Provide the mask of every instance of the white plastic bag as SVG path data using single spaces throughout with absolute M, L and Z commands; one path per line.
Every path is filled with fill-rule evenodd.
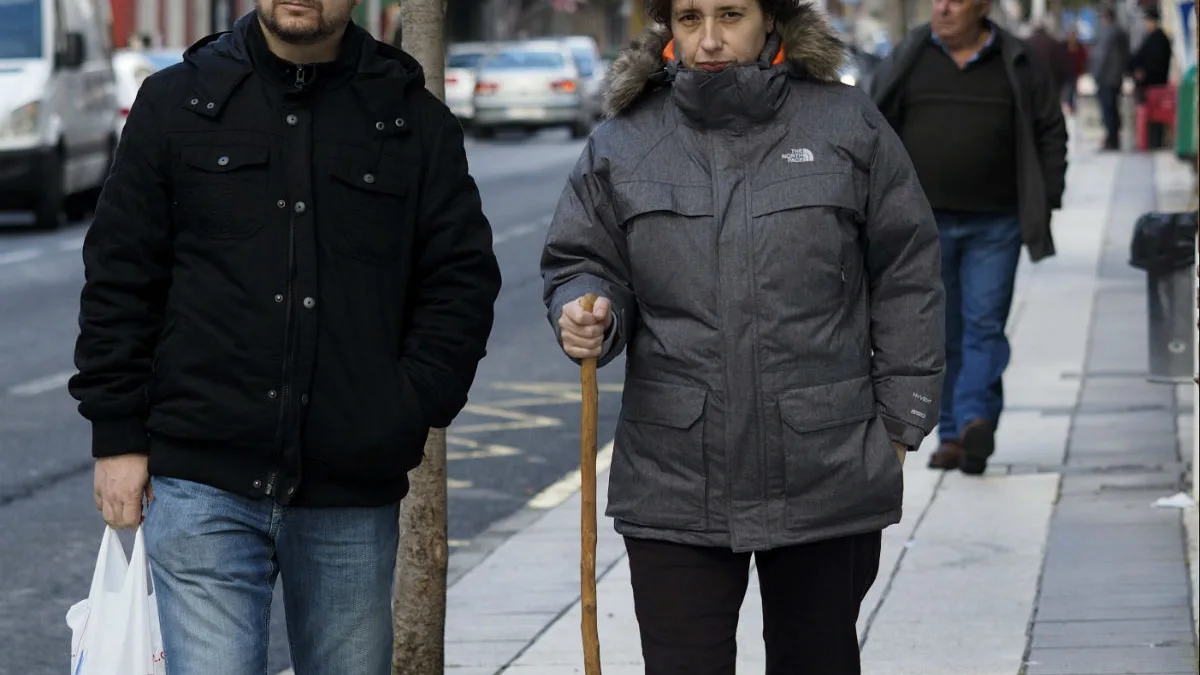
M 72 632 L 71 655 L 71 675 L 165 675 L 165 664 L 156 601 L 149 576 L 142 529 L 137 530 L 131 560 L 126 561 L 124 550 L 115 530 L 107 526 L 100 548 L 88 598 L 73 605 L 65 617 Z

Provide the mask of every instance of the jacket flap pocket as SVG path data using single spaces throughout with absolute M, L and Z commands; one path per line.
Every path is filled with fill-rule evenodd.
M 369 167 L 365 167 L 344 162 L 335 164 L 331 172 L 332 176 L 339 181 L 352 187 L 365 191 L 404 197 L 406 191 L 404 175 L 397 170 L 389 168 L 379 171 Z
M 629 378 L 624 386 L 622 416 L 628 421 L 666 426 L 681 429 L 688 429 L 702 416 L 707 396 L 707 390 L 695 387 L 664 383 L 641 379 Z
M 815 207 L 831 207 L 847 209 L 860 214 L 860 207 L 857 199 L 853 173 L 843 171 L 842 172 L 813 173 L 777 182 L 755 190 L 752 195 L 751 213 L 755 218 L 783 211 Z
M 648 181 L 634 181 L 613 186 L 614 206 L 618 222 L 623 224 L 638 216 L 655 212 L 666 212 L 688 217 L 702 217 L 714 215 L 711 186 L 684 186 Z
M 245 167 L 264 164 L 268 162 L 270 150 L 267 146 L 251 145 L 238 145 L 236 146 L 189 146 L 181 148 L 181 159 L 187 166 L 209 173 L 226 173 Z
M 860 377 L 781 393 L 779 399 L 780 414 L 784 422 L 797 432 L 809 432 L 868 419 L 877 415 L 873 381 L 870 377 Z

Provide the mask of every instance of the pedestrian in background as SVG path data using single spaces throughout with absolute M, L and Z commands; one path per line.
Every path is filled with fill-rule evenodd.
M 182 63 L 150 76 L 140 89 L 84 245 L 85 280 L 71 393 L 92 425 L 96 505 L 114 528 L 138 527 L 146 496 L 145 529 L 169 675 L 261 675 L 267 670 L 268 620 L 276 576 L 283 573 L 289 642 L 296 673 L 390 675 L 393 649 L 391 594 L 398 539 L 399 503 L 408 490 L 407 472 L 420 464 L 428 429 L 448 426 L 464 404 L 492 327 L 500 279 L 489 226 L 468 169 L 460 124 L 426 88 L 419 64 L 407 54 L 377 41 L 349 20 L 355 0 L 262 0 L 226 34 L 211 36 L 187 50 Z
M 1121 104 L 1123 97 L 1123 85 L 1130 57 L 1130 42 L 1128 33 L 1117 23 L 1115 9 L 1105 5 L 1099 12 L 1100 19 L 1090 56 L 1090 71 L 1096 86 L 1096 93 L 1106 134 L 1101 150 L 1110 151 L 1121 149 L 1120 134 L 1122 126 Z
M 626 543 L 646 674 L 733 675 L 737 624 L 753 555 L 762 590 L 768 675 L 860 673 L 856 624 L 862 599 L 877 577 L 882 530 L 901 519 L 904 457 L 934 428 L 943 371 L 943 305 L 936 224 L 903 145 L 862 90 L 838 82 L 844 47 L 819 8 L 795 0 L 651 0 L 649 15 L 658 24 L 618 56 L 610 70 L 606 122 L 593 132 L 563 192 L 545 244 L 541 265 L 548 316 L 568 357 L 608 363 L 626 349 L 626 375 L 610 473 L 607 513 Z M 577 301 L 591 291 L 601 296 L 590 314 Z
M 959 469 L 968 474 L 982 474 L 995 448 L 995 434 L 1003 408 L 1002 376 L 1011 358 L 1006 330 L 1022 243 L 1035 263 L 1055 253 L 1050 225 L 1052 210 L 1060 208 L 1065 184 L 1067 135 L 1060 99 L 1048 70 L 1023 41 L 988 20 L 992 0 L 932 0 L 933 21 L 913 30 L 877 71 L 871 96 L 905 144 L 936 217 L 941 241 L 941 272 L 946 294 L 945 330 L 946 372 L 938 431 L 941 444 L 928 463 L 934 469 Z
M 1071 65 L 1071 75 L 1065 87 L 1065 100 L 1070 114 L 1074 115 L 1077 111 L 1078 81 L 1088 71 L 1088 49 L 1079 39 L 1077 30 L 1073 29 L 1067 32 L 1066 46 Z
M 1072 68 L 1069 54 L 1065 43 L 1052 35 L 1044 21 L 1038 21 L 1027 41 L 1031 51 L 1041 62 L 1051 77 L 1053 89 L 1061 101 L 1067 83 L 1071 76 Z
M 1168 85 L 1173 49 L 1170 39 L 1162 29 L 1160 13 L 1155 9 L 1147 9 L 1143 11 L 1144 37 L 1138 48 L 1131 58 L 1128 67 L 1135 84 L 1135 98 L 1138 104 L 1146 103 L 1148 89 Z M 1148 146 L 1152 149 L 1162 148 L 1167 130 L 1164 124 L 1156 122 L 1148 124 Z

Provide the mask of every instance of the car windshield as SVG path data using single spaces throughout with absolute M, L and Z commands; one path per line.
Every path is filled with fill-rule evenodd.
M 43 41 L 41 7 L 41 0 L 0 0 L 0 59 L 37 58 L 43 56 Z
M 476 67 L 485 55 L 482 53 L 457 53 L 449 55 L 447 62 L 447 68 L 470 69 Z
M 591 77 L 595 71 L 596 63 L 590 50 L 584 49 L 571 50 L 573 57 L 581 74 L 585 77 Z
M 556 52 L 542 51 L 504 51 L 489 57 L 482 62 L 481 67 L 492 69 L 552 69 L 564 67 L 565 60 L 562 54 Z

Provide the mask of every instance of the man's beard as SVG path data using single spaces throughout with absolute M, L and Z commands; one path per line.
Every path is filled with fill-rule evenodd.
M 285 24 L 278 19 L 279 4 L 273 4 L 270 12 L 264 12 L 260 4 L 256 2 L 256 13 L 266 30 L 285 42 L 296 45 L 304 45 L 317 43 L 333 35 L 351 20 L 349 11 L 343 16 L 326 17 L 320 0 L 307 0 L 303 3 L 292 0 L 297 4 L 303 4 L 311 8 L 318 17 L 317 22 L 297 25 L 292 23 Z

